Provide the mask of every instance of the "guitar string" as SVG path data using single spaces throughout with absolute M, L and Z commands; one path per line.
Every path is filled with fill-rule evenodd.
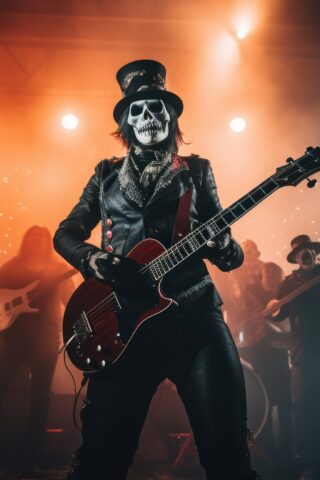
M 118 304 L 114 301 L 110 300 L 107 302 L 105 302 L 98 307 L 100 308 L 94 309 L 94 311 L 89 314 L 87 314 L 87 318 L 90 322 L 96 320 L 94 319 L 102 313 L 102 312 L 106 311 L 110 308 L 113 308 Z
M 109 308 L 104 311 L 100 312 L 94 319 L 91 319 L 92 322 L 95 329 L 99 328 L 99 326 L 103 323 L 104 323 L 105 318 L 105 314 L 107 314 L 111 308 Z M 104 330 L 104 335 L 108 332 Z M 111 327 L 110 331 L 114 330 Z M 109 324 L 107 323 L 104 325 L 106 326 Z
M 110 299 L 114 296 L 114 292 L 112 291 L 108 296 L 104 298 L 93 307 L 86 312 L 85 313 L 87 314 L 92 312 L 97 307 L 102 303 Z
M 109 303 L 107 307 L 105 309 L 105 305 L 101 306 L 94 314 L 90 314 L 88 317 L 89 320 L 90 318 L 90 321 L 95 321 L 101 314 L 106 312 L 112 308 L 113 307 L 117 305 L 117 303 L 116 302 L 110 303 L 112 302 L 107 302 Z

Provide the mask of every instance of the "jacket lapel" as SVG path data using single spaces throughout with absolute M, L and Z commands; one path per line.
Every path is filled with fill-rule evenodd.
M 145 213 L 148 214 L 153 209 L 160 205 L 164 205 L 180 198 L 191 185 L 192 183 L 189 172 L 189 168 L 187 162 L 182 158 L 176 155 L 173 155 L 172 161 L 168 166 L 159 180 L 154 192 L 145 205 Z

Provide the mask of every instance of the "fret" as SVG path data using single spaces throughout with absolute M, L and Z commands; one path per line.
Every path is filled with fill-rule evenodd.
M 180 242 L 181 249 L 185 250 L 184 251 L 186 256 L 189 256 L 189 253 L 186 247 L 186 241 L 184 240 Z
M 201 231 L 199 228 L 198 232 L 202 239 L 203 240 L 206 242 L 209 240 L 210 240 L 210 234 L 208 234 L 208 232 L 206 228 L 203 228 L 201 225 Z M 206 236 L 207 233 L 207 238 Z
M 236 217 L 229 208 L 225 213 L 222 214 L 222 218 L 226 221 L 229 226 Z
M 229 224 L 224 220 L 223 216 L 220 216 L 220 218 L 216 220 L 215 224 L 213 224 L 213 227 L 215 227 L 217 226 L 215 233 L 214 232 L 212 236 L 214 236 L 214 234 L 218 233 L 219 229 L 220 231 L 222 230 L 229 226 Z
M 158 259 L 158 266 L 160 273 L 161 276 L 165 274 L 166 273 L 167 273 L 165 266 L 162 262 L 163 257 L 162 259 L 161 257 L 159 258 Z
M 242 200 L 241 199 L 241 203 L 246 210 L 248 210 L 253 206 L 255 205 L 255 201 L 249 196 L 248 196 Z
M 278 188 L 278 186 L 276 182 L 272 179 L 269 179 L 269 180 L 263 183 L 263 190 L 268 194 L 272 193 L 274 190 Z
M 193 253 L 195 251 L 195 247 L 193 243 L 192 238 L 188 238 L 187 242 L 186 243 L 187 247 L 189 247 L 190 251 L 190 253 Z
M 194 247 L 194 251 L 198 248 L 199 248 L 200 245 L 197 240 L 194 234 L 190 234 L 190 240 L 192 248 Z
M 207 241 L 211 239 L 216 233 L 214 229 L 213 229 L 211 225 L 206 225 L 203 227 L 203 231 L 205 229 L 207 231 L 208 235 L 208 239 Z
M 243 213 L 245 211 L 244 206 L 243 208 L 241 204 L 237 204 L 237 205 L 231 207 L 231 210 L 233 214 L 237 217 L 240 217 Z
M 176 265 L 174 264 L 169 252 L 165 252 L 167 253 L 163 254 L 163 256 L 166 256 L 166 259 L 169 265 L 169 269 L 173 268 Z
M 163 258 L 159 258 L 158 261 L 159 261 L 159 265 L 161 276 L 165 275 L 170 269 L 166 269 L 166 266 L 162 262 Z
M 149 267 L 151 274 L 154 280 L 158 279 L 157 278 L 155 270 L 153 265 L 151 264 L 150 263 Z
M 254 199 L 256 203 L 260 201 L 265 198 L 265 194 L 260 188 L 258 189 L 257 189 L 250 194 L 253 199 Z
M 193 253 L 194 252 L 196 248 L 192 241 L 192 238 L 190 237 L 188 237 L 185 243 L 186 247 L 188 247 L 190 250 L 189 255 Z
M 171 254 L 173 258 L 177 265 L 179 263 L 179 259 L 177 259 L 177 257 L 175 255 L 176 252 L 174 250 L 173 248 L 172 251 L 169 253 Z
M 164 264 L 168 271 L 170 270 L 170 266 L 168 262 L 167 263 L 167 259 L 165 255 L 162 257 L 162 260 Z
M 155 278 L 157 279 L 161 278 L 161 275 L 159 267 L 159 261 L 155 261 L 153 264 L 153 267 L 155 271 Z
M 179 258 L 180 255 L 179 262 L 181 262 L 185 258 L 180 248 L 180 246 L 183 246 L 179 244 L 178 245 L 174 245 L 175 251 L 175 252 Z
M 195 240 L 197 241 L 200 246 L 203 242 L 203 241 L 206 242 L 207 240 L 202 233 L 200 229 L 197 229 L 197 230 L 193 232 Z

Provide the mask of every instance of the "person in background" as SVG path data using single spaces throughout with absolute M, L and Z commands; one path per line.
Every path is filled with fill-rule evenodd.
M 302 286 L 306 286 L 306 291 L 281 308 L 279 312 L 272 318 L 276 321 L 281 321 L 289 317 L 292 335 L 295 339 L 295 344 L 290 352 L 292 368 L 292 382 L 295 406 L 296 440 L 299 454 L 301 458 L 303 468 L 309 471 L 309 479 L 320 480 L 320 371 L 320 280 L 320 265 L 318 257 L 320 250 L 320 243 L 312 241 L 308 235 L 302 234 L 292 239 L 291 244 L 292 250 L 287 257 L 288 262 L 299 266 L 291 274 L 285 277 L 278 290 L 277 298 L 282 299 Z M 276 305 L 276 300 L 269 301 L 269 305 Z
M 30 377 L 30 394 L 29 411 L 24 443 L 19 458 L 15 458 L 18 475 L 24 478 L 38 477 L 42 474 L 40 468 L 42 445 L 48 412 L 51 385 L 57 360 L 61 334 L 61 322 L 62 318 L 61 303 L 66 304 L 74 290 L 74 286 L 71 278 L 61 283 L 56 280 L 68 270 L 65 264 L 60 261 L 54 252 L 51 235 L 48 228 L 36 225 L 29 228 L 24 234 L 18 255 L 7 261 L 0 269 L 0 301 L 3 297 L 3 289 L 15 290 L 30 286 L 25 305 L 20 304 L 17 292 L 12 291 L 12 299 L 11 306 L 16 304 L 21 312 L 10 326 L 0 332 L 0 414 L 6 415 L 2 408 L 5 397 L 13 380 L 22 366 L 26 366 Z M 31 314 L 30 307 L 34 309 Z
M 251 364 L 265 386 L 270 404 L 270 412 L 265 426 L 260 435 L 259 440 L 271 455 L 274 462 L 275 470 L 282 479 L 284 475 L 293 475 L 293 450 L 292 427 L 292 401 L 288 352 L 286 342 L 280 341 L 281 335 L 274 330 L 267 317 L 261 313 L 267 306 L 270 300 L 274 298 L 285 275 L 280 266 L 273 262 L 265 262 L 260 267 L 253 283 L 251 279 L 242 295 L 242 300 L 245 304 L 246 315 L 242 324 L 238 326 L 237 332 L 241 332 L 241 340 L 238 344 L 239 353 L 242 358 Z M 276 407 L 279 428 L 275 428 L 272 416 L 272 407 Z M 275 430 L 278 430 L 277 441 L 274 434 Z

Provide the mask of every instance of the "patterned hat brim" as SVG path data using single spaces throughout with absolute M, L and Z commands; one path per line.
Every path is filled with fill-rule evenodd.
M 183 103 L 181 99 L 175 94 L 166 90 L 156 89 L 152 90 L 150 89 L 140 91 L 128 96 L 121 99 L 116 105 L 113 112 L 113 116 L 116 122 L 119 123 L 121 116 L 124 111 L 132 102 L 141 100 L 150 99 L 160 99 L 172 105 L 176 111 L 178 117 L 180 116 L 183 110 Z

